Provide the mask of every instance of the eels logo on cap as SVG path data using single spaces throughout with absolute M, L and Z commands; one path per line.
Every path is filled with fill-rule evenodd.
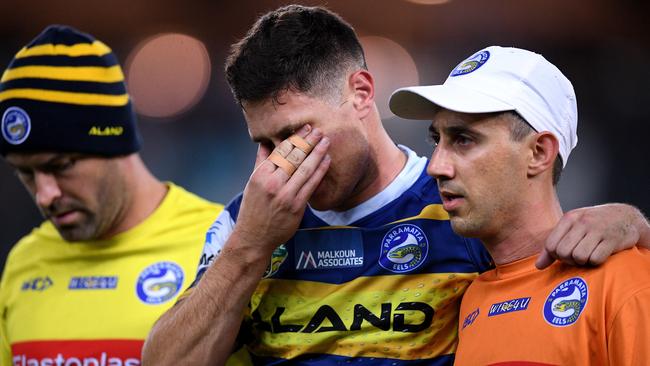
M 13 145 L 18 145 L 24 142 L 28 138 L 31 128 L 31 121 L 29 115 L 22 109 L 18 107 L 9 107 L 4 113 L 2 117 L 1 130 L 2 128 L 2 135 L 7 142 Z
M 183 282 L 184 276 L 182 268 L 174 262 L 158 262 L 147 267 L 139 275 L 136 286 L 136 293 L 140 300 L 148 304 L 159 304 L 171 300 L 180 290 Z
M 382 267 L 392 272 L 399 273 L 404 273 L 412 271 L 421 265 L 427 257 L 429 247 L 427 238 L 423 231 L 417 226 L 412 224 L 404 224 L 393 227 L 385 236 L 382 241 L 379 263 Z
M 452 77 L 468 74 L 476 70 L 486 63 L 490 56 L 490 52 L 486 50 L 477 53 L 462 62 L 453 69 L 450 75 Z
M 546 299 L 543 309 L 543 315 L 545 320 L 552 326 L 562 327 L 571 325 L 577 321 L 580 315 L 586 307 L 588 298 L 588 287 L 585 281 L 579 277 L 574 277 L 563 282 L 554 288 Z

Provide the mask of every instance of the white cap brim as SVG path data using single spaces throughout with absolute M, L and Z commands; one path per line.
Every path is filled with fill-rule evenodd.
M 395 91 L 391 96 L 389 102 L 389 107 L 394 114 L 402 118 L 409 119 L 432 119 L 435 114 L 442 108 L 462 113 L 488 113 L 515 110 L 515 107 L 496 98 L 470 89 L 464 88 L 449 84 L 429 86 L 418 86 L 401 88 Z

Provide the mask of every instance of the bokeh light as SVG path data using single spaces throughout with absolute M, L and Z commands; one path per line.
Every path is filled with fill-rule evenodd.
M 176 116 L 192 108 L 203 97 L 210 79 L 211 68 L 209 55 L 205 46 L 201 41 L 187 35 L 175 33 L 166 33 L 157 35 L 142 41 L 131 53 L 127 61 L 127 78 L 128 88 L 138 113 L 150 117 L 167 118 Z
M 391 94 L 395 89 L 406 86 L 419 85 L 419 79 L 418 71 L 415 63 L 409 52 L 397 43 L 387 38 L 375 36 L 363 36 L 360 40 L 364 49 L 369 70 L 375 76 L 375 100 L 382 118 L 389 118 L 393 116 L 388 107 L 388 101 Z

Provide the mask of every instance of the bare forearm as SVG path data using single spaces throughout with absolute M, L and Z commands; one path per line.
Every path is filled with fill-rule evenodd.
M 236 225 L 215 262 L 208 269 L 191 294 L 182 302 L 163 315 L 153 329 L 144 347 L 143 354 L 143 365 L 221 365 L 228 358 L 241 324 L 243 310 L 260 280 L 274 249 L 289 240 L 299 227 L 309 198 L 319 185 L 328 169 L 331 159 L 327 154 L 329 139 L 323 135 L 321 130 L 304 125 L 296 133 L 297 138 L 304 139 L 306 145 L 313 146 L 311 153 L 296 148 L 287 138 L 273 150 L 283 159 L 290 156 L 296 161 L 286 162 L 297 167 L 294 173 L 285 171 L 268 159 L 272 151 L 260 143 L 255 168 L 244 190 Z
M 230 354 L 241 323 L 243 311 L 259 281 L 266 265 L 263 255 L 253 258 L 247 258 L 233 245 L 226 245 L 220 256 L 207 271 L 189 296 L 162 316 L 152 330 L 143 350 L 143 365 L 177 365 L 181 364 L 202 365 L 223 365 Z

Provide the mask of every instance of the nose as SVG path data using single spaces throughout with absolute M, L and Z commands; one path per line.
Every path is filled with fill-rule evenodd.
M 53 203 L 60 197 L 61 197 L 62 193 L 58 183 L 56 179 L 53 175 L 40 172 L 36 172 L 34 177 L 35 191 L 35 200 L 38 206 L 45 208 L 49 207 Z
M 454 178 L 455 170 L 454 172 L 453 162 L 448 152 L 439 144 L 434 150 L 431 158 L 427 168 L 427 174 L 439 180 L 443 180 L 450 179 Z

